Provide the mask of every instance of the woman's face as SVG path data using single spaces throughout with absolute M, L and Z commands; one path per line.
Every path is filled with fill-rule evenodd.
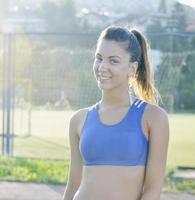
M 130 57 L 129 53 L 124 50 L 121 44 L 115 41 L 103 39 L 101 39 L 98 44 L 97 47 L 95 54 L 95 58 L 93 66 L 94 75 L 98 83 L 98 87 L 101 89 L 111 89 L 121 86 L 125 86 L 125 89 L 128 85 L 128 76 L 134 73 L 134 68 L 133 70 L 132 65 L 130 62 Z

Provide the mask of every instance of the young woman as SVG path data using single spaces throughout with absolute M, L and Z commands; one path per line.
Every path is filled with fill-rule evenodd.
M 157 103 L 161 100 L 160 95 L 154 85 L 154 80 L 153 73 L 148 54 L 149 46 L 145 37 L 141 32 L 135 29 L 130 30 L 126 27 L 114 26 L 109 26 L 101 33 L 97 43 L 93 68 L 95 77 L 102 94 L 101 100 L 95 104 L 87 108 L 80 109 L 74 113 L 70 120 L 69 133 L 71 156 L 68 181 L 63 199 L 66 200 L 159 200 L 165 172 L 169 137 L 169 124 L 167 114 Z

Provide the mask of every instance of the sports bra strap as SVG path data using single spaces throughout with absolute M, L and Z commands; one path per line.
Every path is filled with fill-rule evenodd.
M 143 113 L 144 110 L 147 103 L 148 102 L 146 102 L 143 100 L 139 100 L 141 99 L 137 100 L 135 103 L 135 108 L 136 106 L 137 110 L 139 110 L 139 112 Z

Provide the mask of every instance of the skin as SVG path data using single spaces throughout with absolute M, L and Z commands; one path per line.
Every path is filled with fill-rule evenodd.
M 79 148 L 79 143 L 81 131 L 89 108 L 84 108 L 79 110 L 74 113 L 70 120 L 69 133 L 71 156 L 69 171 L 69 176 L 67 185 L 63 199 L 66 200 L 136 200 L 160 200 L 160 194 L 163 182 L 166 164 L 169 136 L 169 124 L 167 114 L 163 109 L 156 105 L 153 105 L 148 103 L 143 114 L 142 121 L 142 127 L 143 133 L 149 141 L 149 152 L 147 166 L 113 166 L 109 165 L 89 166 L 83 166 Z M 100 103 L 99 115 L 101 120 L 104 124 L 114 124 L 122 120 L 131 105 L 129 104 L 128 81 L 129 76 L 134 76 L 138 66 L 137 62 L 130 62 L 130 56 L 118 42 L 103 39 L 99 41 L 97 46 L 93 68 L 95 77 L 99 87 L 102 91 L 102 97 Z M 99 75 L 106 77 L 112 77 L 108 80 L 103 80 L 99 79 Z M 135 99 L 135 97 L 131 96 L 131 104 Z M 119 56 L 117 57 L 110 57 L 112 56 Z

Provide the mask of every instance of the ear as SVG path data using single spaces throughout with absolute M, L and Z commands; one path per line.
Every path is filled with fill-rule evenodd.
M 129 67 L 128 77 L 129 76 L 134 76 L 136 74 L 138 66 L 138 62 L 136 61 L 134 62 L 130 62 Z

